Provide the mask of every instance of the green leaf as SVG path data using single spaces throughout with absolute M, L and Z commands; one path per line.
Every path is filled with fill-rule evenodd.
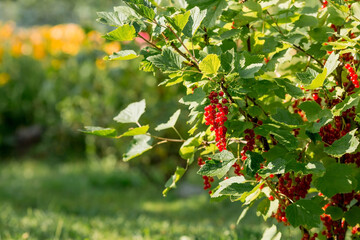
M 260 169 L 260 163 L 264 163 L 264 159 L 261 154 L 255 152 L 247 151 L 246 154 L 247 158 L 245 161 L 246 171 L 248 175 L 253 176 L 254 176 L 256 172 Z
M 262 68 L 263 64 L 264 63 L 252 63 L 248 65 L 247 65 L 243 68 L 239 70 L 239 76 L 242 78 L 253 78 L 255 74 L 256 73 Z
M 319 114 L 322 109 L 321 108 L 315 101 L 307 101 L 302 103 L 298 106 L 301 110 L 305 111 L 306 115 L 307 118 L 309 122 L 315 121 L 319 118 Z
M 170 48 L 166 47 L 164 48 L 163 49 L 162 54 L 157 55 L 148 57 L 147 59 L 164 72 L 170 72 L 177 71 L 182 69 L 182 63 L 185 59 L 181 56 L 172 51 Z
M 344 24 L 345 22 L 346 14 L 339 10 L 331 6 L 328 6 L 327 8 L 328 14 L 329 12 L 328 21 L 331 23 L 335 24 L 336 26 L 340 26 Z
M 275 79 L 278 85 L 284 87 L 287 93 L 291 95 L 293 97 L 298 98 L 303 96 L 304 94 L 302 90 L 298 87 L 295 86 L 286 80 L 284 79 Z
M 332 52 L 328 58 L 325 65 L 324 66 L 327 70 L 326 76 L 328 76 L 336 69 L 340 62 L 338 61 L 339 55 L 334 52 Z
M 190 10 L 190 17 L 188 21 L 183 30 L 183 33 L 188 37 L 193 37 L 200 26 L 201 22 L 202 22 L 206 15 L 206 10 L 202 10 L 202 11 L 197 7 L 195 7 Z
M 146 134 L 149 128 L 149 125 L 146 125 L 144 126 L 131 129 L 128 131 L 124 133 L 120 136 L 119 137 L 131 136 L 140 135 Z
M 282 236 L 281 232 L 278 232 L 277 229 L 276 225 L 272 225 L 271 227 L 266 228 L 262 236 L 261 240 L 280 240 L 281 238 L 281 234 Z
M 176 188 L 176 184 L 184 174 L 186 171 L 186 169 L 179 167 L 177 167 L 175 172 L 168 180 L 165 185 L 165 188 L 162 193 L 164 197 L 165 197 L 170 190 L 174 188 Z
M 337 140 L 330 146 L 325 148 L 324 152 L 335 157 L 340 157 L 343 155 L 347 153 L 351 153 L 355 152 L 359 144 L 359 141 L 355 135 L 357 129 L 354 129 L 341 138 Z
M 310 227 L 318 227 L 320 223 L 320 216 L 323 212 L 322 207 L 318 202 L 313 200 L 302 199 L 302 200 L 297 201 L 287 207 L 285 211 L 286 212 L 286 216 L 289 222 L 293 227 L 297 227 L 301 225 Z
M 104 38 L 105 38 L 112 41 L 130 41 L 134 39 L 136 34 L 135 28 L 134 27 L 127 24 L 117 28 L 117 29 L 110 32 L 105 35 Z
M 179 116 L 180 116 L 181 111 L 180 109 L 176 111 L 170 118 L 167 123 L 165 123 L 158 125 L 155 129 L 156 131 L 160 131 L 165 129 L 172 128 L 175 126 L 176 122 L 177 121 Z
M 315 187 L 322 193 L 327 197 L 331 197 L 338 193 L 348 193 L 355 189 L 357 185 L 357 181 L 354 177 L 353 165 L 349 165 L 334 163 L 327 166 L 325 174 L 321 177 L 314 180 L 313 182 Z
M 342 209 L 338 207 L 334 206 L 328 206 L 326 209 L 325 213 L 330 215 L 332 219 L 332 220 L 336 221 L 342 218 L 344 213 Z
M 138 57 L 138 56 L 135 51 L 131 50 L 121 50 L 121 51 L 114 53 L 111 55 L 104 57 L 104 60 L 130 60 Z
M 231 185 L 235 183 L 240 184 L 245 182 L 247 180 L 242 176 L 233 176 L 235 177 L 231 177 L 225 180 L 220 182 L 219 184 L 219 188 L 217 188 L 215 192 L 210 196 L 213 198 L 217 198 L 222 196 L 224 194 L 220 193 L 225 189 Z
M 146 104 L 145 99 L 141 100 L 141 101 L 129 104 L 126 108 L 119 113 L 114 119 L 116 122 L 123 123 L 136 123 L 138 122 L 140 117 L 145 111 Z
M 355 226 L 358 224 L 360 224 L 360 207 L 356 206 L 352 206 L 349 211 L 345 212 L 344 216 L 346 221 L 350 224 L 349 225 L 354 227 Z
M 206 16 L 203 21 L 203 25 L 208 29 L 213 27 L 221 14 L 225 8 L 226 8 L 227 4 L 226 0 L 185 0 L 188 4 L 188 9 L 191 9 L 197 6 L 198 7 L 202 10 L 206 10 Z
M 342 112 L 343 112 L 355 106 L 357 107 L 359 105 L 360 95 L 359 97 L 359 92 L 356 93 L 351 95 L 345 98 L 345 100 L 341 102 L 334 106 L 331 110 L 334 116 L 341 116 Z
M 201 141 L 201 139 L 197 137 L 193 137 L 188 139 L 187 139 L 180 148 L 179 152 L 180 156 L 184 159 L 189 159 L 193 157 L 195 152 L 196 147 L 197 147 L 200 145 Z
M 277 122 L 285 125 L 291 127 L 296 127 L 301 124 L 301 123 L 297 117 L 297 115 L 291 113 L 287 110 L 281 108 L 277 108 L 276 113 L 272 115 L 271 116 L 272 119 Z
M 178 14 L 171 18 L 166 16 L 165 17 L 169 22 L 177 31 L 181 32 L 184 28 L 185 26 L 188 22 L 190 15 L 190 11 L 188 11 L 183 14 Z
M 124 161 L 128 161 L 138 156 L 151 149 L 152 149 L 152 146 L 150 145 L 151 139 L 151 137 L 146 135 L 136 135 L 131 142 L 130 146 L 125 154 L 123 154 L 123 159 Z
M 207 75 L 216 74 L 221 64 L 221 63 L 217 55 L 213 54 L 209 54 L 200 62 L 199 67 L 202 72 Z
M 154 7 L 149 1 L 145 0 L 122 0 L 127 3 L 127 5 L 133 9 L 136 12 L 143 17 L 151 21 L 155 18 L 155 13 L 153 9 Z
M 317 75 L 313 81 L 312 81 L 310 85 L 306 86 L 305 85 L 305 89 L 315 89 L 321 87 L 322 87 L 327 75 L 327 69 L 328 68 L 324 67 L 323 72 Z
M 360 3 L 356 2 L 358 3 L 353 3 L 351 4 L 351 8 L 353 12 L 353 15 L 358 17 L 359 15 L 360 17 Z
M 236 161 L 236 160 L 232 153 L 226 150 L 225 150 L 221 152 L 210 156 L 211 160 L 206 161 L 204 165 L 201 167 L 197 173 L 204 176 L 216 176 L 220 179 L 221 178 L 228 172 L 231 167 Z
M 289 132 L 285 130 L 278 130 L 276 131 L 271 131 L 271 134 L 273 134 L 276 140 L 282 145 L 290 151 L 294 150 L 297 148 L 298 142 L 294 135 Z
M 186 105 L 189 105 L 190 110 L 191 109 L 195 108 L 203 102 L 206 97 L 206 95 L 204 91 L 200 88 L 196 88 L 192 94 L 189 94 L 180 99 L 179 102 Z
M 79 130 L 82 132 L 87 134 L 99 136 L 104 137 L 108 137 L 112 138 L 116 137 L 116 130 L 111 128 L 105 128 L 93 126 L 85 126 L 85 130 Z
M 281 174 L 285 173 L 286 160 L 279 158 L 273 161 L 269 162 L 266 167 L 265 167 L 259 171 L 260 176 L 267 177 L 271 174 Z
M 301 15 L 299 19 L 294 23 L 295 25 L 295 27 L 313 27 L 317 26 L 318 22 L 317 18 L 312 16 L 306 15 Z

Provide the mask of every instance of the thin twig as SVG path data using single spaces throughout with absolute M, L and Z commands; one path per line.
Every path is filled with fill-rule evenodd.
M 163 50 L 150 41 L 146 39 L 138 33 L 138 37 L 139 37 L 152 46 L 156 49 L 160 51 L 161 51 Z
M 194 61 L 198 66 L 199 64 L 197 60 L 191 53 L 184 44 L 182 40 L 180 38 L 168 24 L 167 27 L 170 31 L 171 31 L 181 44 L 184 48 L 186 51 Z
M 182 143 L 186 141 L 182 139 L 173 139 L 167 138 L 156 136 L 150 134 L 146 134 L 149 136 L 159 140 L 170 142 L 180 142 Z

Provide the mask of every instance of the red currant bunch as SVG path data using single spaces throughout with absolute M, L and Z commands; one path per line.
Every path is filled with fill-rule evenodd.
M 359 88 L 358 76 L 353 68 L 348 62 L 346 65 L 345 63 L 345 68 L 347 69 L 349 73 L 350 79 L 354 85 L 355 88 Z
M 215 137 L 216 145 L 220 152 L 226 149 L 226 137 L 227 129 L 224 125 L 227 120 L 227 116 L 229 112 L 227 104 L 228 100 L 224 96 L 224 92 L 218 92 L 212 91 L 208 97 L 210 100 L 210 104 L 204 108 L 205 112 L 205 124 L 211 126 L 210 130 L 215 132 Z

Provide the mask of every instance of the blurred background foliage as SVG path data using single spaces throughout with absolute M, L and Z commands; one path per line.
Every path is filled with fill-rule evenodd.
M 116 142 L 81 134 L 78 130 L 86 126 L 106 126 L 119 127 L 111 120 L 120 110 L 130 103 L 145 98 L 148 104 L 148 111 L 143 121 L 155 124 L 163 122 L 175 111 L 177 102 L 180 97 L 178 89 L 174 87 L 166 90 L 157 86 L 165 76 L 155 76 L 139 71 L 137 61 L 109 62 L 102 60 L 103 56 L 127 48 L 140 48 L 145 45 L 139 38 L 133 43 L 108 42 L 100 36 L 105 31 L 102 26 L 95 21 L 97 11 L 108 10 L 115 5 L 114 1 L 46 1 L 46 4 L 30 0 L 20 0 L 18 1 L 4 1 L 0 2 L 0 78 L 0 156 L 5 157 L 29 155 L 42 158 L 50 155 L 62 159 L 64 154 L 79 155 L 88 158 L 93 158 L 114 155 L 120 158 L 126 147 L 126 142 Z M 155 164 L 162 159 L 168 159 L 169 169 L 176 165 L 177 152 L 166 146 L 161 146 L 141 160 L 142 166 L 144 162 Z M 165 174 L 169 170 L 165 166 Z M 163 115 L 165 111 L 169 116 Z

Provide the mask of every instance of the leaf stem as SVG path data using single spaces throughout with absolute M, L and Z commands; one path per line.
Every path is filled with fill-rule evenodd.
M 177 142 L 182 143 L 186 141 L 183 139 L 174 139 L 161 137 L 152 135 L 148 133 L 145 135 L 147 135 L 156 139 L 168 142 Z
M 152 42 L 146 39 L 138 33 L 137 36 L 138 34 L 138 38 L 139 37 L 152 46 L 156 49 L 160 51 L 161 53 L 162 49 L 157 46 Z
M 182 141 L 183 139 L 183 138 L 177 129 L 173 126 L 172 129 L 173 127 L 173 129 L 177 134 L 179 136 Z

